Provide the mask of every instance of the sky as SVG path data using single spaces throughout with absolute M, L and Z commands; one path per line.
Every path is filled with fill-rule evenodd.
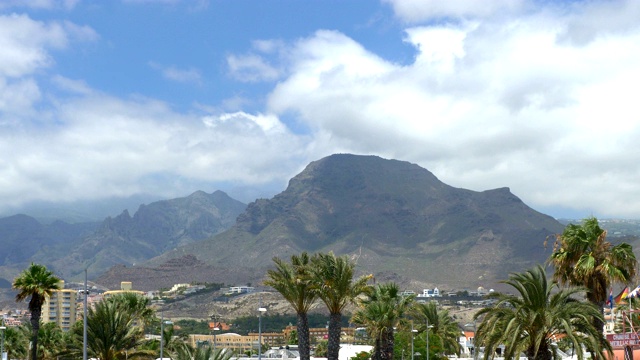
M 310 162 L 338 152 L 371 155 L 417 163 L 451 186 L 480 191 L 506 186 L 532 208 L 556 217 L 640 218 L 640 1 L 464 0 L 233 0 L 1 0 L 0 13 L 0 214 L 12 213 L 29 204 L 103 200 L 144 194 L 161 198 L 183 197 L 197 190 L 222 190 L 244 203 L 277 194 Z

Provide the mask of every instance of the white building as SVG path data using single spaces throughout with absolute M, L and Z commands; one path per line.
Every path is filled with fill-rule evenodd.
M 237 286 L 235 287 L 230 287 L 229 289 L 229 293 L 233 294 L 234 293 L 240 294 L 243 293 L 251 293 L 255 291 L 255 289 L 254 287 L 244 286 Z
M 433 289 L 423 289 L 423 293 L 422 293 L 421 297 L 425 297 L 429 298 L 434 297 L 440 297 L 441 295 L 439 290 L 437 287 Z

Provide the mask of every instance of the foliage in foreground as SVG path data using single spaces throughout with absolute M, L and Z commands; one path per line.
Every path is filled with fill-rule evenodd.
M 548 260 L 554 267 L 554 279 L 562 284 L 573 286 L 584 286 L 587 291 L 587 299 L 602 310 L 607 299 L 607 294 L 613 282 L 625 284 L 631 281 L 635 277 L 637 264 L 631 245 L 624 243 L 613 246 L 606 238 L 607 232 L 599 226 L 598 221 L 594 216 L 584 220 L 582 224 L 570 224 L 564 229 L 563 233 L 556 236 L 553 252 Z M 604 321 L 598 318 L 594 318 L 594 325 L 602 333 Z
M 584 359 L 586 355 L 582 347 L 601 358 L 607 353 L 611 354 L 611 346 L 603 337 L 599 330 L 591 323 L 594 318 L 603 319 L 600 308 L 591 303 L 576 300 L 571 296 L 585 290 L 581 288 L 575 288 L 553 292 L 558 283 L 548 281 L 542 265 L 522 273 L 513 273 L 504 283 L 510 285 L 517 291 L 518 295 L 495 293 L 491 295 L 498 301 L 492 306 L 481 310 L 475 315 L 475 319 L 481 319 L 475 339 L 477 345 L 485 347 L 484 359 L 492 359 L 500 345 L 505 345 L 504 358 L 517 358 L 523 352 L 528 359 L 545 360 L 558 358 L 557 349 L 551 344 L 554 339 L 564 336 L 575 349 L 578 359 Z

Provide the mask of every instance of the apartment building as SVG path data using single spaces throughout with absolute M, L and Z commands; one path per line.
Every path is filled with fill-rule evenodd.
M 59 284 L 60 290 L 54 290 L 50 297 L 46 297 L 45 302 L 42 307 L 42 313 L 41 317 L 43 322 L 55 322 L 64 332 L 69 331 L 76 321 L 76 301 L 77 291 L 72 289 L 64 289 L 64 280 L 61 280 Z

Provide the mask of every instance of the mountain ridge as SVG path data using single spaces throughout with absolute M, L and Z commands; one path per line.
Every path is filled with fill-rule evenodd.
M 451 187 L 441 182 L 429 171 L 411 163 L 372 156 L 337 154 L 310 163 L 302 172 L 291 179 L 287 189 L 270 199 L 259 199 L 249 204 L 230 229 L 209 239 L 177 248 L 148 261 L 144 266 L 156 266 L 170 259 L 192 254 L 211 266 L 241 268 L 247 263 L 260 272 L 251 281 L 259 281 L 275 256 L 285 257 L 302 252 L 332 251 L 338 254 L 345 254 L 358 261 L 360 271 L 403 281 L 420 280 L 425 283 L 446 284 L 455 287 L 502 279 L 511 271 L 517 271 L 547 259 L 543 243 L 546 237 L 562 231 L 563 226 L 554 219 L 530 208 L 506 187 L 479 192 Z
M 158 201 L 140 206 L 132 217 L 126 208 L 119 215 L 105 218 L 101 223 L 86 223 L 68 224 L 62 221 L 55 221 L 48 225 L 43 225 L 34 218 L 26 215 L 17 215 L 0 219 L 0 235 L 3 240 L 3 245 L 10 245 L 13 250 L 7 254 L 14 257 L 9 261 L 5 258 L 0 260 L 0 278 L 11 279 L 31 262 L 43 263 L 49 267 L 59 276 L 68 280 L 77 280 L 83 276 L 85 269 L 95 276 L 106 271 L 114 265 L 123 264 L 132 265 L 150 258 L 170 249 L 178 246 L 205 239 L 230 227 L 247 205 L 229 197 L 226 193 L 219 191 L 209 194 L 202 191 L 197 191 L 187 197 Z

